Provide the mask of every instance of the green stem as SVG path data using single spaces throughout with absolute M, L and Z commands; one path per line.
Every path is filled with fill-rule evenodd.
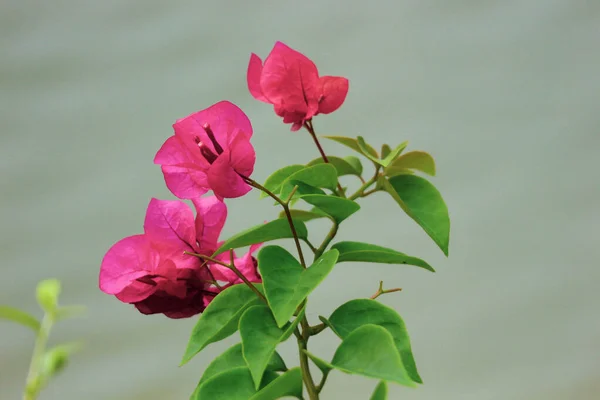
M 348 197 L 348 199 L 353 200 L 354 200 L 359 197 L 362 197 L 369 194 L 373 193 L 373 191 L 367 194 L 365 192 L 366 189 L 376 182 L 379 174 L 379 167 L 377 167 L 375 171 L 374 176 L 363 184 L 355 193 Z
M 339 226 L 340 225 L 336 222 L 335 221 L 331 229 L 320 246 L 315 252 L 315 260 L 323 254 L 327 247 L 333 239 L 337 233 Z
M 302 334 L 298 339 L 298 343 L 300 362 L 303 378 L 310 400 L 319 400 L 319 391 L 318 391 L 311 374 L 308 360 L 308 356 L 305 351 L 308 345 L 308 340 L 310 336 L 310 327 L 305 317 L 301 321 L 302 330 Z
M 282 206 L 286 215 L 296 246 L 300 261 L 301 265 L 306 269 L 306 265 L 301 247 L 297 232 L 295 228 L 289 207 L 289 203 L 281 199 L 276 195 L 266 188 L 257 182 L 249 178 L 245 177 L 246 182 L 250 185 L 262 191 L 272 198 Z
M 40 370 L 41 369 L 46 346 L 54 321 L 53 315 L 46 313 L 43 318 L 41 324 L 40 329 L 37 334 L 33 352 L 26 381 L 25 392 L 24 390 L 23 400 L 32 400 L 36 399 L 43 385 L 42 377 L 39 376 Z
M 322 147 L 315 132 L 315 131 L 311 120 L 304 122 L 304 126 L 310 134 L 321 155 L 322 158 L 325 163 L 329 163 L 329 160 Z M 341 197 L 346 197 L 344 191 L 338 180 L 337 185 L 337 189 Z

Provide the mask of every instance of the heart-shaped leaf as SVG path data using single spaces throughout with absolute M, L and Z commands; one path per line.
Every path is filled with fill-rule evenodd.
M 288 396 L 292 396 L 302 400 L 303 383 L 302 378 L 302 372 L 299 366 L 291 369 L 283 374 L 279 376 L 263 388 L 249 400 L 270 400 L 279 399 Z
M 247 366 L 242 351 L 242 343 L 238 343 L 231 347 L 212 361 L 205 370 L 199 382 L 198 387 L 204 382 L 214 376 L 222 372 L 238 367 L 243 367 Z M 266 367 L 266 371 L 286 371 L 287 369 L 283 360 L 277 352 L 274 352 Z
M 247 367 L 237 367 L 217 374 L 204 382 L 198 388 L 190 400 L 249 400 L 256 392 L 250 371 Z
M 230 287 L 219 293 L 203 312 L 192 331 L 181 365 L 186 363 L 209 344 L 222 340 L 237 331 L 239 319 L 246 309 L 262 302 L 257 296 L 249 287 L 244 284 L 238 284 Z M 261 293 L 263 289 L 261 284 L 253 284 Z
M 314 206 L 332 217 L 338 224 L 360 209 L 360 205 L 354 201 L 336 196 L 318 195 L 302 195 L 301 199 Z
M 224 242 L 215 253 L 215 255 L 222 253 L 228 250 L 242 247 L 254 244 L 285 238 L 292 238 L 293 236 L 288 221 L 284 218 L 280 218 L 267 223 L 255 226 L 237 234 L 231 237 Z M 297 234 L 300 239 L 306 239 L 308 235 L 306 227 L 302 221 L 294 220 L 293 223 L 296 230 Z
M 285 200 L 290 196 L 296 182 L 301 182 L 316 188 L 326 188 L 335 191 L 337 186 L 337 172 L 334 166 L 329 164 L 317 164 L 312 166 L 306 167 L 292 174 L 283 182 L 280 197 Z
M 380 246 L 361 242 L 344 241 L 333 244 L 332 248 L 339 251 L 338 263 L 351 261 L 358 262 L 368 262 L 394 264 L 404 264 L 417 266 L 433 272 L 436 272 L 428 263 L 421 259 L 407 255 L 398 251 Z
M 267 300 L 279 327 L 287 323 L 303 300 L 318 286 L 331 271 L 337 260 L 338 250 L 331 250 L 325 253 L 308 268 L 304 269 L 300 263 L 286 250 L 278 246 L 266 246 L 258 253 L 258 268 L 263 280 Z
M 401 207 L 414 221 L 418 223 L 448 257 L 448 251 L 450 227 L 450 223 L 447 206 L 438 190 L 429 182 L 423 178 L 415 175 L 403 175 L 392 176 L 389 181 L 384 178 L 381 182 L 385 190 L 392 195 L 392 196 Z
M 276 171 L 269 176 L 264 183 L 263 186 L 275 194 L 277 194 L 280 192 L 282 183 L 291 175 L 296 172 L 306 167 L 303 165 L 298 164 L 296 165 L 290 165 L 282 168 Z M 263 198 L 268 196 L 265 192 L 261 191 L 260 198 Z
M 417 170 L 433 176 L 436 174 L 436 168 L 434 158 L 429 154 L 422 151 L 412 151 L 402 155 L 387 167 L 385 171 L 387 176 L 393 176 L 401 173 L 405 170 Z
M 279 328 L 269 308 L 265 305 L 256 305 L 247 309 L 242 316 L 239 323 L 239 328 L 242 341 L 242 350 L 244 358 L 253 378 L 256 388 L 260 387 L 261 381 L 264 373 L 273 355 L 278 344 L 288 339 L 299 322 L 303 315 L 303 312 L 293 323 L 289 323 L 283 328 Z
M 366 324 L 352 331 L 342 342 L 336 351 L 331 363 L 335 368 L 347 373 L 360 375 L 392 382 L 407 386 L 415 386 L 404 367 L 401 358 L 396 350 L 392 336 L 385 328 L 372 324 Z
M 355 330 L 366 324 L 372 324 L 380 326 L 384 328 L 390 333 L 408 376 L 414 381 L 422 384 L 422 380 L 418 373 L 412 352 L 410 340 L 406 327 L 402 319 L 396 311 L 374 300 L 368 299 L 355 299 L 344 304 L 335 310 L 330 317 L 328 321 L 331 326 L 333 331 L 343 339 L 347 337 Z
M 336 168 L 338 176 L 353 175 L 357 176 L 361 176 L 362 172 L 362 166 L 359 159 L 355 157 L 350 161 L 346 158 L 342 158 L 333 156 L 328 156 L 328 162 Z M 309 166 L 326 163 L 325 161 L 321 158 L 317 158 L 308 163 L 307 166 Z

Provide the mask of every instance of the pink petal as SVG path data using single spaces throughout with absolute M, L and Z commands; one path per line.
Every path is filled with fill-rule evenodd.
M 207 145 L 210 149 L 216 153 L 215 149 L 203 128 L 205 124 L 209 125 L 214 134 L 215 138 L 222 148 L 226 149 L 231 141 L 238 132 L 243 132 L 250 137 L 253 133 L 250 120 L 240 108 L 232 103 L 227 101 L 221 101 L 204 110 L 199 111 L 179 121 L 174 125 L 177 135 L 190 138 L 199 137 L 203 144 Z
M 102 260 L 99 278 L 99 286 L 102 291 L 108 294 L 118 294 L 139 278 L 153 273 L 159 262 L 159 254 L 152 248 L 148 239 L 145 235 L 135 235 L 123 239 L 113 245 L 108 251 Z
M 177 197 L 183 199 L 189 199 L 201 196 L 208 191 L 208 186 L 209 188 L 207 173 L 190 167 L 170 166 L 166 166 L 166 165 L 161 168 L 164 176 L 165 182 L 169 190 Z
M 318 109 L 318 98 L 320 90 L 317 66 L 312 61 L 302 54 L 278 41 L 264 63 L 260 83 L 264 95 L 274 104 L 285 104 L 285 108 L 291 112 L 304 112 L 309 119 Z
M 206 171 L 210 165 L 201 155 L 197 146 L 194 150 L 197 154 L 193 152 L 184 145 L 180 138 L 172 135 L 163 145 L 156 155 L 154 161 L 155 164 L 161 164 L 166 185 L 174 195 L 183 199 L 196 197 L 206 193 L 208 185 Z
M 233 140 L 230 145 L 230 162 L 232 167 L 239 173 L 247 177 L 249 177 L 252 173 L 254 168 L 256 157 L 255 151 L 250 141 L 250 137 L 240 132 Z
M 200 246 L 199 252 L 207 254 L 212 254 L 218 247 L 217 242 L 227 216 L 227 208 L 225 204 L 215 196 L 209 196 L 200 198 L 192 199 L 197 214 L 195 222 L 196 234 L 196 239 Z
M 242 196 L 251 190 L 251 187 L 246 183 L 244 181 L 232 167 L 229 152 L 225 151 L 214 162 L 208 172 L 208 181 L 210 188 L 214 191 L 215 195 L 225 198 L 234 198 Z
M 156 292 L 157 286 L 145 283 L 138 281 L 134 281 L 123 290 L 115 295 L 120 301 L 131 304 L 144 300 Z
M 154 241 L 165 244 L 169 244 L 183 252 L 184 250 L 193 251 L 196 241 L 196 235 L 194 223 L 194 216 L 192 211 L 188 205 L 178 200 L 160 200 L 152 198 L 148 206 L 144 223 L 144 231 Z
M 262 61 L 256 54 L 252 53 L 250 59 L 247 71 L 247 80 L 248 88 L 253 97 L 260 101 L 264 102 L 269 103 L 268 99 L 264 95 L 260 86 L 260 79 L 262 72 Z
M 320 78 L 321 92 L 323 97 L 319 105 L 319 113 L 328 114 L 338 109 L 343 103 L 349 90 L 349 82 L 346 78 L 329 76 L 324 76 Z
M 239 271 L 251 282 L 259 283 L 263 281 L 258 273 L 257 267 L 253 258 L 253 253 L 261 247 L 263 243 L 251 245 L 249 251 L 245 255 L 240 258 L 235 260 L 235 264 Z

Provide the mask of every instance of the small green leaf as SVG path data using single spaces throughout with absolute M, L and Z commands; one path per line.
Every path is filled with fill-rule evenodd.
M 335 167 L 337 171 L 338 176 L 352 175 L 361 176 L 362 172 L 362 166 L 359 159 L 354 156 L 354 160 L 350 163 L 347 159 L 333 156 L 328 156 L 329 163 Z M 322 158 L 317 158 L 308 163 L 307 166 L 309 166 L 326 163 Z M 357 168 L 356 160 L 360 167 Z
M 280 193 L 282 183 L 291 175 L 296 172 L 306 167 L 302 165 L 298 164 L 296 165 L 290 165 L 282 168 L 276 171 L 267 178 L 263 185 L 267 189 L 276 194 Z M 266 193 L 261 191 L 260 198 L 263 198 L 268 196 Z
M 25 312 L 13 307 L 0 305 L 0 319 L 8 320 L 22 325 L 32 329 L 36 334 L 40 328 L 40 324 L 38 320 L 33 316 Z
M 334 367 L 329 363 L 328 362 L 317 357 L 313 355 L 306 350 L 304 350 L 304 351 L 311 360 L 320 370 L 324 375 L 328 374 Z
M 246 367 L 237 367 L 218 374 L 208 379 L 200 386 L 190 400 L 249 400 L 257 391 L 254 386 L 250 370 Z
M 338 224 L 360 209 L 360 205 L 354 201 L 340 197 L 323 195 L 302 195 L 301 199 L 314 206 L 332 217 Z
M 382 180 L 385 189 L 398 203 L 401 207 L 414 221 L 418 223 L 440 248 L 447 257 L 448 253 L 450 227 L 450 221 L 447 207 L 439 191 L 429 182 L 423 178 L 415 175 L 398 175 L 386 180 Z
M 186 363 L 209 344 L 222 340 L 237 331 L 240 318 L 246 309 L 261 302 L 257 295 L 249 287 L 244 284 L 238 284 L 230 287 L 219 293 L 203 312 L 192 331 L 181 365 Z M 262 292 L 262 284 L 254 284 L 255 287 Z
M 273 355 L 278 344 L 283 341 L 287 340 L 295 327 L 299 321 L 298 317 L 293 324 L 289 324 L 285 329 L 279 328 L 270 311 L 266 305 L 256 305 L 247 309 L 242 316 L 239 323 L 240 334 L 242 342 L 242 348 L 243 356 L 250 371 L 255 384 L 255 388 L 259 389 L 263 375 Z
M 358 143 L 358 140 L 353 138 L 341 136 L 321 136 L 324 138 L 335 141 L 354 150 L 355 151 L 366 156 L 368 154 L 373 157 L 377 158 L 378 155 L 375 149 L 371 145 L 366 144 L 366 154 L 361 149 Z
M 246 362 L 243 356 L 241 343 L 237 343 L 213 360 L 208 366 L 204 372 L 198 384 L 198 387 L 204 382 L 214 376 L 222 372 L 238 367 L 246 367 Z M 287 370 L 284 362 L 280 355 L 276 352 L 274 352 L 267 365 L 266 370 L 275 371 L 283 371 Z
M 68 362 L 70 356 L 81 348 L 81 343 L 67 343 L 69 344 L 58 345 L 46 351 L 46 352 L 43 356 L 41 366 L 40 375 L 43 376 L 43 381 L 47 382 L 52 377 L 63 371 Z
M 264 224 L 258 225 L 237 234 L 231 237 L 223 243 L 215 253 L 215 255 L 222 253 L 228 250 L 246 246 L 248 245 L 270 241 L 285 238 L 292 238 L 293 236 L 287 219 L 281 218 L 269 222 Z M 293 223 L 299 238 L 306 239 L 308 235 L 306 227 L 302 221 L 294 221 Z
M 433 176 L 436 174 L 436 168 L 434 158 L 429 154 L 422 151 L 411 151 L 401 156 L 386 168 L 386 175 L 393 176 L 402 173 L 403 170 L 417 170 Z
M 278 326 L 282 326 L 289 321 L 296 309 L 309 294 L 320 284 L 333 268 L 337 260 L 338 254 L 337 250 L 331 250 L 325 253 L 308 268 L 304 269 L 300 263 L 286 250 L 278 246 L 266 246 L 258 253 L 258 268 L 262 277 L 266 296 Z
M 288 396 L 292 396 L 302 400 L 303 389 L 302 372 L 299 366 L 289 370 L 275 379 L 253 396 L 249 400 L 270 400 L 279 399 Z
M 387 400 L 387 395 L 388 391 L 387 386 L 385 381 L 381 381 L 377 386 L 375 390 L 370 399 L 371 400 Z
M 337 186 L 337 173 L 335 168 L 333 165 L 325 164 L 318 164 L 312 166 L 306 167 L 289 176 L 283 183 L 281 189 L 281 199 L 287 199 L 292 192 L 294 185 L 293 181 L 301 182 L 316 188 L 326 188 L 335 191 Z
M 417 266 L 433 272 L 436 272 L 428 263 L 421 259 L 409 256 L 403 253 L 384 247 L 360 242 L 344 241 L 333 244 L 332 248 L 339 251 L 338 263 L 351 261 L 360 262 L 386 263 L 389 264 L 404 264 Z
M 407 146 L 409 141 L 405 141 L 399 145 L 386 156 L 382 156 L 381 162 L 380 164 L 385 167 L 389 166 L 401 153 Z
M 387 144 L 383 144 L 381 150 L 381 158 L 384 158 L 391 153 L 391 147 Z
M 312 186 L 300 181 L 295 180 L 291 180 L 290 183 L 292 186 L 297 186 L 296 194 L 298 195 L 305 194 L 315 194 L 326 195 L 326 192 L 319 188 Z M 286 199 L 284 200 L 287 200 L 287 196 Z
M 61 291 L 61 285 L 59 280 L 55 279 L 48 279 L 42 281 L 38 283 L 36 291 L 37 300 L 40 306 L 45 312 L 50 313 L 54 313 L 58 305 L 58 297 Z
M 347 373 L 360 375 L 393 382 L 407 386 L 416 386 L 410 378 L 395 347 L 391 334 L 383 327 L 371 324 L 366 324 L 352 331 L 342 342 L 336 351 L 331 363 L 335 368 Z
M 422 380 L 418 373 L 411 347 L 410 339 L 405 325 L 402 319 L 395 310 L 382 304 L 377 301 L 369 299 L 356 299 L 343 304 L 334 311 L 328 320 L 331 325 L 334 332 L 343 339 L 347 337 L 356 329 L 367 324 L 372 324 L 380 326 L 384 328 L 390 333 L 408 376 L 414 381 L 422 384 Z
M 380 164 L 381 164 L 381 160 L 375 155 L 370 154 L 369 149 L 370 146 L 367 144 L 362 136 L 358 136 L 357 139 L 357 143 L 359 148 L 364 155 L 368 158 L 375 163 Z
M 347 156 L 343 158 L 343 159 L 354 168 L 354 170 L 358 172 L 358 176 L 361 176 L 363 172 L 363 166 L 359 158 L 354 156 Z
M 305 222 L 315 219 L 324 218 L 331 218 L 329 216 L 318 209 L 314 209 L 309 211 L 296 209 L 291 209 L 290 212 L 294 220 Z M 281 211 L 278 218 L 286 218 L 285 211 Z

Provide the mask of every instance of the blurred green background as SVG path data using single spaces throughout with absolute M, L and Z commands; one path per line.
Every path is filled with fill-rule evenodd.
M 415 390 L 393 386 L 390 398 L 462 400 L 555 400 L 600 398 L 600 334 L 598 282 L 600 278 L 600 175 L 597 165 L 600 152 L 600 2 L 579 0 L 481 1 L 229 1 L 2 1 L 0 9 L 0 302 L 38 313 L 33 294 L 37 281 L 52 276 L 63 280 L 63 304 L 82 303 L 88 307 L 88 318 L 60 323 L 52 338 L 54 342 L 83 338 L 88 345 L 40 399 L 187 399 L 206 364 L 236 339 L 212 347 L 183 368 L 177 367 L 195 319 L 174 321 L 161 316 L 145 316 L 99 291 L 96 284 L 101 257 L 121 237 L 141 232 L 146 205 L 151 197 L 170 198 L 158 166 L 151 164 L 156 150 L 171 133 L 174 120 L 226 98 L 239 105 L 252 118 L 257 161 L 254 178 L 262 182 L 274 169 L 293 163 L 304 163 L 318 156 L 306 132 L 290 133 L 269 106 L 254 100 L 246 90 L 245 73 L 251 51 L 265 57 L 278 39 L 314 58 L 322 74 L 341 75 L 350 78 L 350 94 L 340 111 L 314 120 L 318 134 L 362 135 L 376 145 L 410 140 L 410 149 L 428 150 L 437 159 L 439 174 L 433 180 L 447 200 L 452 220 L 450 257 L 447 261 L 429 238 L 383 193 L 362 200 L 363 211 L 346 222 L 339 238 L 377 243 L 426 259 L 439 271 L 435 274 L 411 267 L 341 263 L 310 300 L 308 316 L 314 321 L 348 299 L 372 295 L 380 279 L 404 291 L 381 298 L 403 316 L 413 339 L 413 348 L 425 385 Z M 23 327 L 0 322 L 0 400 L 19 399 L 34 337 Z M 230 215 L 224 236 L 274 217 L 278 211 L 254 192 L 244 199 L 229 201 Z M 331 375 L 324 399 L 367 399 L 377 382 L 338 373 Z M 329 334 L 311 342 L 312 352 L 325 357 L 332 353 L 338 340 Z M 334 143 L 324 142 L 327 153 L 346 156 L 346 150 Z M 292 342 L 282 346 L 282 354 L 294 363 L 296 351 Z M 326 225 L 312 224 L 315 237 L 325 234 Z

